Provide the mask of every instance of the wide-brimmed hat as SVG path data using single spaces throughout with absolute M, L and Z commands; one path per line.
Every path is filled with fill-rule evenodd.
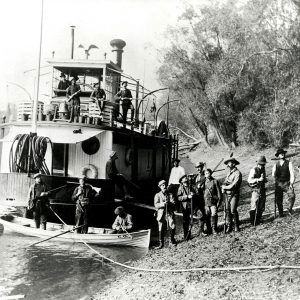
M 120 206 L 118 207 L 114 210 L 114 212 L 117 216 L 118 215 L 124 212 L 124 208 L 122 206 Z
M 70 81 L 76 81 L 74 82 L 78 81 L 79 77 L 76 75 L 72 77 Z
M 267 162 L 266 157 L 264 156 L 260 156 L 257 161 L 258 164 L 265 165 Z
M 123 81 L 121 85 L 123 86 L 124 84 L 128 84 L 128 81 Z
M 240 164 L 239 161 L 238 161 L 234 158 L 232 157 L 224 161 L 224 164 L 227 165 L 230 161 L 234 163 L 235 165 L 239 165 Z
M 66 76 L 63 72 L 60 74 L 60 78 L 64 77 L 65 79 Z
M 159 188 L 162 184 L 166 184 L 166 181 L 164 180 L 162 180 L 158 182 L 158 183 Z
M 205 163 L 203 162 L 199 162 L 195 167 L 197 168 L 202 167 L 204 167 Z
M 42 174 L 41 173 L 37 173 L 33 175 L 33 177 L 34 179 L 40 177 L 41 177 Z
M 281 148 L 278 148 L 276 153 L 275 154 L 276 158 L 277 157 L 281 154 L 286 154 L 287 152 L 287 151 Z
M 174 160 L 173 158 L 173 163 L 176 162 L 178 162 L 179 164 L 180 160 L 179 158 L 175 158 Z
M 180 177 L 179 182 L 180 184 L 184 178 L 187 178 L 187 175 L 184 175 Z

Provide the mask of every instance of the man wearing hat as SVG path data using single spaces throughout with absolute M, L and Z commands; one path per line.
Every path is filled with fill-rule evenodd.
M 110 157 L 106 164 L 106 176 L 114 182 L 123 193 L 125 200 L 131 199 L 134 198 L 130 196 L 128 188 L 129 183 L 122 174 L 120 174 L 116 166 L 116 161 L 118 158 L 117 152 L 113 151 L 112 151 L 110 155 Z
M 64 73 L 61 73 L 60 78 L 60 80 L 58 85 L 58 89 L 61 90 L 65 90 L 63 91 L 67 90 L 67 89 L 70 85 L 70 83 L 67 79 L 66 81 L 66 77 Z
M 200 162 L 195 166 L 197 170 L 197 175 L 195 179 L 195 184 L 196 194 L 195 209 L 196 213 L 199 218 L 199 235 L 207 236 L 206 235 L 204 231 L 204 226 L 205 222 L 208 228 L 206 229 L 210 230 L 209 225 L 210 224 L 205 210 L 204 191 L 204 184 L 205 180 L 204 171 L 205 164 L 204 162 Z
M 181 204 L 181 207 L 183 215 L 183 229 L 185 241 L 191 239 L 191 232 L 190 228 L 191 222 L 191 217 L 193 213 L 192 208 L 193 210 L 193 201 L 196 194 L 196 193 L 193 187 L 189 185 L 187 175 L 183 175 L 179 180 L 180 184 L 177 195 L 178 200 Z
M 46 229 L 47 217 L 49 204 L 49 200 L 47 197 L 48 193 L 45 191 L 47 190 L 46 186 L 43 182 L 40 173 L 38 173 L 33 176 L 33 177 L 35 181 L 30 187 L 28 195 L 28 210 L 33 212 L 33 216 L 36 226 L 36 228 L 40 228 L 40 224 L 42 223 L 44 231 Z
M 92 92 L 90 97 L 96 104 L 100 112 L 100 116 L 101 115 L 104 108 L 104 104 L 106 99 L 106 94 L 104 90 L 104 89 L 101 88 L 101 84 L 102 83 L 98 82 L 94 84 L 94 88 L 93 92 Z
M 122 206 L 120 206 L 116 208 L 114 212 L 117 216 L 112 226 L 112 229 L 114 229 L 116 233 L 128 232 L 132 230 L 133 227 L 132 216 L 126 212 Z
M 127 119 L 127 115 L 128 109 L 131 109 L 131 121 L 133 121 L 134 115 L 134 108 L 132 104 L 132 97 L 133 99 L 131 92 L 127 87 L 128 83 L 127 81 L 123 81 L 121 85 L 121 89 L 115 96 L 115 102 L 117 105 L 117 116 L 115 117 L 118 117 L 119 111 L 119 106 L 121 102 L 122 108 L 122 122 L 125 123 L 126 123 Z
M 72 201 L 76 201 L 75 222 L 75 226 L 77 227 L 81 225 L 83 225 L 83 227 L 79 228 L 76 229 L 77 233 L 81 233 L 85 234 L 88 233 L 88 218 L 89 206 L 90 202 L 95 195 L 97 193 L 93 190 L 92 186 L 86 183 L 86 177 L 84 177 L 79 180 L 79 186 L 75 188 L 75 189 L 72 196 Z
M 277 204 L 279 215 L 279 217 L 283 217 L 283 193 L 286 193 L 288 197 L 289 205 L 288 211 L 291 215 L 293 212 L 293 208 L 295 200 L 295 195 L 293 185 L 295 180 L 294 169 L 292 163 L 288 160 L 285 157 L 287 151 L 283 149 L 279 148 L 275 154 L 275 155 L 279 160 L 273 167 L 272 171 L 272 175 L 275 179 L 275 200 Z
M 80 113 L 80 99 L 79 95 L 81 91 L 80 86 L 76 84 L 76 83 L 79 78 L 76 76 L 74 76 L 71 80 L 71 85 L 67 88 L 66 93 L 67 99 L 68 97 L 68 102 L 70 106 L 71 115 L 70 118 L 70 122 L 72 122 L 74 118 L 75 117 L 79 117 Z
M 261 218 L 265 208 L 266 193 L 265 184 L 267 182 L 265 169 L 265 165 L 267 162 L 265 156 L 260 156 L 257 161 L 257 165 L 253 168 L 250 171 L 248 179 L 248 182 L 252 190 L 251 205 L 249 215 L 250 213 L 250 223 L 255 226 L 260 223 Z
M 158 182 L 158 187 L 160 188 L 160 192 L 157 193 L 154 198 L 154 205 L 157 211 L 156 214 L 156 218 L 158 223 L 159 237 L 159 244 L 158 249 L 163 248 L 164 244 L 164 238 L 165 226 L 170 232 L 171 244 L 176 244 L 175 237 L 175 227 L 174 214 L 175 202 L 172 193 L 167 191 L 166 183 L 165 179 Z
M 240 164 L 235 158 L 231 157 L 224 162 L 227 166 L 229 168 L 229 172 L 222 186 L 222 190 L 225 195 L 226 219 L 226 233 L 232 232 L 232 219 L 234 219 L 234 229 L 237 233 L 239 230 L 239 217 L 237 209 L 239 200 L 240 188 L 242 181 L 242 175 L 240 171 L 235 167 Z
M 177 194 L 180 183 L 179 181 L 181 177 L 185 175 L 185 171 L 183 167 L 179 165 L 180 159 L 176 158 L 173 161 L 173 167 L 172 167 L 168 183 L 168 191 L 172 193 L 175 201 L 177 200 Z

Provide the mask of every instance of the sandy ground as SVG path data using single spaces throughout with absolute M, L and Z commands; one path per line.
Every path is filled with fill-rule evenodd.
M 222 267 L 258 266 L 267 265 L 300 265 L 300 239 L 298 233 L 300 229 L 300 213 L 296 212 L 293 216 L 287 216 L 283 218 L 274 220 L 272 215 L 265 217 L 263 224 L 253 228 L 246 222 L 241 227 L 241 232 L 224 235 L 220 233 L 216 236 L 196 237 L 198 226 L 194 225 L 193 232 L 194 237 L 191 241 L 185 242 L 178 227 L 177 239 L 179 242 L 177 246 L 168 246 L 161 250 L 152 250 L 142 259 L 134 263 L 135 266 L 144 268 L 179 269 L 209 267 L 213 268 Z M 129 271 L 125 269 L 118 269 L 118 277 L 105 289 L 101 291 L 91 299 L 300 299 L 300 270 L 290 270 L 276 269 L 265 271 L 226 271 L 174 273 L 161 273 Z M 267 172 L 269 179 L 267 190 L 267 199 L 266 212 L 272 213 L 274 208 L 273 181 L 270 174 L 273 163 L 270 160 L 274 153 L 274 148 L 260 153 L 249 149 L 244 148 L 236 151 L 234 156 L 242 163 L 239 167 L 243 175 L 242 197 L 239 209 L 241 218 L 247 218 L 250 200 L 250 191 L 246 183 L 250 168 L 254 166 L 256 160 L 259 155 L 265 154 L 270 162 L 267 166 Z M 206 161 L 208 166 L 213 168 L 221 158 L 230 156 L 226 151 L 197 151 L 190 154 L 191 162 Z M 222 181 L 226 172 L 218 172 L 216 177 Z M 295 183 L 295 192 L 299 195 L 299 183 Z M 297 166 L 299 157 L 294 157 L 292 162 Z M 297 195 L 295 206 L 299 206 L 299 199 Z M 220 210 L 220 219 L 223 214 Z M 191 171 L 193 167 L 189 162 Z

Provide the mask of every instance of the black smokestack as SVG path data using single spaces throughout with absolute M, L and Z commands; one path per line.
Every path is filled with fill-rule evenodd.
M 75 58 L 74 57 L 74 36 L 75 26 L 70 26 L 71 28 L 71 59 Z
M 123 40 L 119 39 L 115 39 L 111 41 L 110 44 L 113 47 L 112 52 L 114 52 L 116 53 L 115 57 L 115 61 L 118 67 L 119 66 L 121 69 L 122 65 L 122 57 L 123 49 L 126 45 L 126 42 Z

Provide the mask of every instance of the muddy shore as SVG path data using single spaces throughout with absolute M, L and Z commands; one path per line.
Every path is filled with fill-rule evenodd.
M 300 212 L 296 212 L 293 216 L 287 216 L 283 218 L 274 220 L 272 215 L 264 218 L 264 223 L 254 228 L 247 222 L 242 225 L 240 233 L 234 233 L 225 235 L 220 232 L 217 236 L 197 237 L 197 224 L 193 229 L 193 239 L 187 242 L 183 241 L 183 237 L 179 227 L 177 236 L 178 246 L 167 245 L 163 250 L 150 250 L 144 258 L 132 264 L 137 267 L 153 269 L 171 269 L 235 267 L 248 266 L 274 266 L 283 265 L 296 266 L 300 265 L 300 239 L 298 233 L 300 229 Z M 124 269 L 119 269 L 117 279 L 107 287 L 98 292 L 92 299 L 300 299 L 300 270 L 275 269 L 271 270 L 239 271 L 225 271 L 174 273 L 162 273 L 131 271 Z M 245 183 L 248 174 L 256 159 L 261 153 L 241 149 L 234 155 L 241 160 L 240 170 L 243 174 L 242 198 L 239 210 L 242 219 L 247 217 L 250 201 L 248 188 Z M 192 162 L 203 160 L 213 166 L 225 153 L 219 153 L 211 160 L 202 153 L 191 153 Z M 273 182 L 271 178 L 268 183 L 266 213 L 273 211 L 274 203 L 272 191 L 273 187 Z M 273 163 L 269 163 L 266 171 L 270 173 Z M 270 157 L 275 150 L 270 149 L 266 154 Z M 296 193 L 299 194 L 299 182 L 295 187 Z M 295 206 L 299 206 L 299 200 L 298 194 Z M 217 174 L 221 181 L 224 174 Z M 294 164 L 298 163 L 295 157 Z

